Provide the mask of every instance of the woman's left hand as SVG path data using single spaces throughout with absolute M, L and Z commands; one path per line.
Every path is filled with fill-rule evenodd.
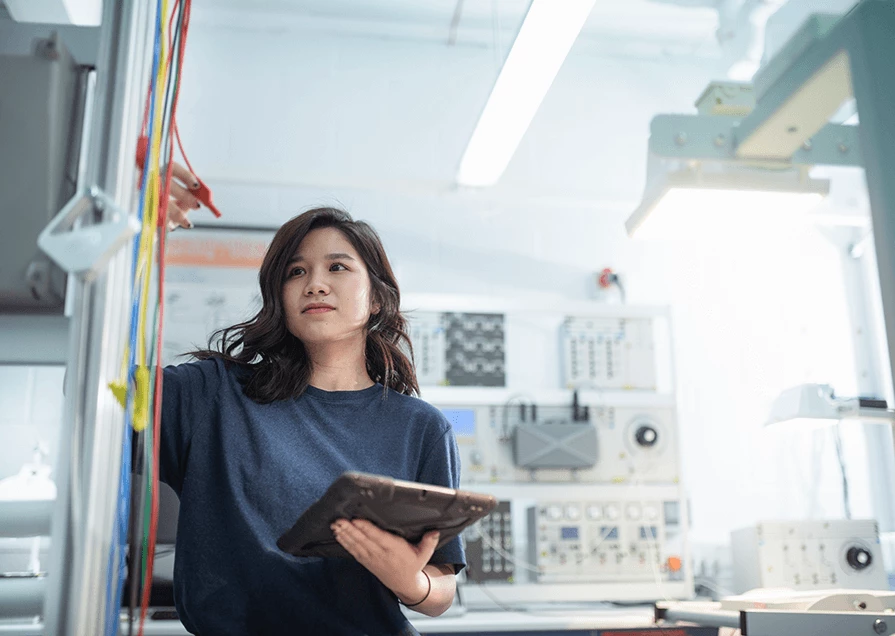
M 428 588 L 427 576 L 421 572 L 423 568 L 429 561 L 439 541 L 439 533 L 435 531 L 428 533 L 415 545 L 396 535 L 381 529 L 369 521 L 362 519 L 347 520 L 339 518 L 331 527 L 338 542 L 360 563 L 373 573 L 383 584 L 394 592 L 402 602 L 409 604 L 417 602 L 426 595 Z

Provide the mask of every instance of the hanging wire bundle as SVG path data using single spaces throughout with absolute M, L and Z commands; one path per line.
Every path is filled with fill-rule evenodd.
M 126 411 L 115 530 L 108 559 L 105 634 L 111 636 L 118 634 L 124 582 L 128 572 L 128 543 L 130 547 L 129 596 L 129 634 L 133 629 L 136 611 L 139 603 L 139 635 L 143 635 L 151 587 L 158 518 L 159 449 L 162 383 L 160 360 L 164 311 L 165 243 L 168 218 L 167 212 L 173 169 L 173 138 L 177 142 L 188 166 L 175 122 L 185 48 L 190 19 L 191 0 L 174 0 L 170 9 L 168 0 L 158 0 L 154 28 L 153 59 L 137 154 L 141 173 L 137 217 L 141 229 L 134 239 L 132 265 L 133 279 L 128 343 L 123 356 L 119 380 L 109 386 Z M 156 294 L 152 293 L 153 265 L 156 269 Z M 132 471 L 138 481 L 132 488 Z M 154 318 L 150 329 L 150 309 Z M 119 582 L 113 591 L 113 581 Z

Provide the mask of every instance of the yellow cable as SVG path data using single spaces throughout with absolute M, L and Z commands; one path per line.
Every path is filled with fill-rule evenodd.
M 136 367 L 135 373 L 133 426 L 136 431 L 145 430 L 149 424 L 151 404 L 150 387 L 150 376 L 146 356 L 146 345 L 151 275 L 160 202 L 162 137 L 163 131 L 165 86 L 167 76 L 170 70 L 169 57 L 166 47 L 168 40 L 167 34 L 168 0 L 163 0 L 162 4 L 160 40 L 161 44 L 159 69 L 156 78 L 156 94 L 153 112 L 153 137 L 149 142 L 149 160 L 151 168 L 148 177 L 147 198 L 138 254 L 138 275 L 134 281 L 135 287 L 142 282 L 139 304 L 135 357 Z

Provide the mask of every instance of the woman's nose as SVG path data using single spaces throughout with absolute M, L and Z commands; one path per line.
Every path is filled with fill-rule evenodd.
M 309 279 L 304 293 L 308 296 L 312 296 L 318 294 L 328 294 L 329 290 L 328 285 L 322 280 L 318 278 Z

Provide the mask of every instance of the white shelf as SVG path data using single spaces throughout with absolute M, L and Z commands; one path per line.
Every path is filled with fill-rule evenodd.
M 428 402 L 439 405 L 502 405 L 512 398 L 519 398 L 526 401 L 547 405 L 571 405 L 573 391 L 569 389 L 545 389 L 527 390 L 499 387 L 456 387 L 426 386 L 421 388 L 421 397 Z M 611 390 L 603 391 L 582 388 L 579 392 L 579 404 L 605 404 L 614 406 L 631 407 L 673 408 L 675 404 L 674 394 L 634 390 L 628 391 Z

